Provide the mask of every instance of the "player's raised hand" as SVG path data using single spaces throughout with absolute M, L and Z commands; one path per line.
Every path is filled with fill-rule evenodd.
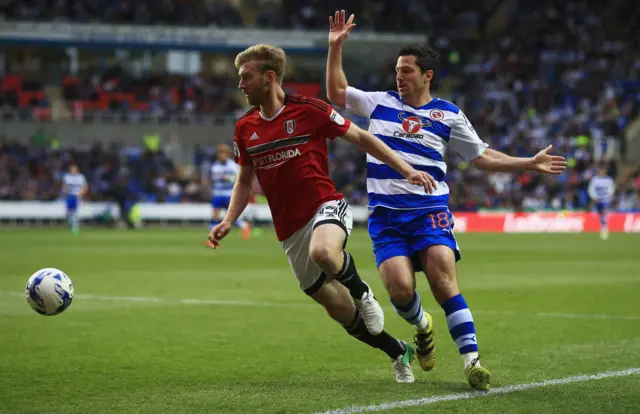
M 217 225 L 210 231 L 207 242 L 208 246 L 214 248 L 212 249 L 217 249 L 220 245 L 220 241 L 230 232 L 231 228 L 231 224 L 223 220 L 222 222 Z
M 548 147 L 542 150 L 534 157 L 532 170 L 538 172 L 546 174 L 552 174 L 556 175 L 561 173 L 567 168 L 567 163 L 564 157 L 549 154 L 549 152 L 552 148 L 552 145 L 549 145 Z
M 406 177 L 410 184 L 415 185 L 423 186 L 426 193 L 430 194 L 434 192 L 437 188 L 437 184 L 434 178 L 429 174 L 425 172 L 416 170 L 415 169 L 410 173 Z
M 355 16 L 354 14 L 351 14 L 348 20 L 345 22 L 345 10 L 335 11 L 335 16 L 329 16 L 329 27 L 330 25 L 329 42 L 330 46 L 337 45 L 341 45 L 348 37 L 350 33 L 356 25 L 353 23 Z

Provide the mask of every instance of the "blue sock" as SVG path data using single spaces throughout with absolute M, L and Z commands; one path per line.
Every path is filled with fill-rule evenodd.
M 403 306 L 395 303 L 392 299 L 391 302 L 399 316 L 406 320 L 410 324 L 414 325 L 418 324 L 423 317 L 423 310 L 421 304 L 421 300 L 419 294 L 415 291 L 412 299 L 408 304 Z
M 606 230 L 607 228 L 607 215 L 603 213 L 603 214 L 600 215 L 601 221 L 601 229 Z
M 462 295 L 459 294 L 444 301 L 441 305 L 445 312 L 449 331 L 458 348 L 461 355 L 473 352 L 478 352 L 478 346 L 476 336 L 475 328 L 472 315 Z

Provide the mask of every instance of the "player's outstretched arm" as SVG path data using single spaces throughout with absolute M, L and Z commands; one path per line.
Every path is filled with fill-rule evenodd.
M 430 194 L 437 188 L 436 180 L 429 174 L 422 171 L 418 171 L 402 159 L 384 143 L 369 132 L 363 130 L 356 125 L 352 123 L 343 138 L 355 145 L 360 149 L 393 168 L 405 177 L 411 184 L 423 186 L 426 192 Z
M 561 173 L 567 168 L 567 163 L 564 157 L 548 154 L 552 147 L 550 144 L 549 146 L 531 158 L 513 157 L 498 151 L 487 148 L 482 154 L 471 161 L 474 166 L 483 170 L 497 172 L 508 172 L 531 171 L 547 174 L 551 174 L 556 175 Z
M 342 107 L 346 107 L 346 91 L 348 84 L 343 68 L 342 61 L 342 45 L 356 25 L 353 23 L 355 16 L 352 14 L 346 22 L 345 19 L 345 10 L 336 11 L 335 16 L 329 16 L 329 25 L 330 29 L 329 38 L 329 45 L 326 74 L 327 94 L 328 99 L 335 105 Z
M 241 165 L 235 185 L 234 185 L 229 207 L 222 222 L 215 226 L 209 233 L 209 239 L 214 249 L 219 247 L 221 241 L 229 232 L 232 226 L 238 219 L 249 203 L 254 186 L 255 176 L 254 166 L 250 166 Z

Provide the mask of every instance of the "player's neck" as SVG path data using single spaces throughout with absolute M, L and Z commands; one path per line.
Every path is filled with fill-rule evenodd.
M 433 100 L 433 99 L 428 91 L 424 94 L 417 95 L 412 95 L 405 97 L 403 97 L 403 101 L 407 104 L 415 108 L 421 107 L 427 104 Z
M 285 93 L 283 89 L 278 85 L 277 87 L 270 91 L 268 96 L 264 104 L 260 106 L 260 110 L 263 116 L 268 119 L 275 117 L 284 105 L 285 97 Z

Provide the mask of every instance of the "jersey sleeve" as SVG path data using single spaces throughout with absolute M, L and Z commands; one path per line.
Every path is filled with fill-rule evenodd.
M 470 161 L 476 158 L 482 154 L 489 145 L 483 142 L 475 131 L 471 123 L 461 110 L 454 119 L 451 130 L 451 136 L 449 144 L 451 148 L 458 152 L 466 161 Z
M 247 151 L 241 136 L 242 132 L 240 127 L 237 122 L 236 125 L 234 135 L 234 142 L 233 146 L 234 154 L 234 158 L 236 163 L 242 166 L 252 166 L 251 159 Z
M 322 101 L 316 99 L 310 98 L 313 99 L 311 107 L 315 113 L 313 117 L 316 127 L 319 132 L 319 136 L 326 138 L 333 139 L 344 135 L 351 125 L 351 121 L 343 117 L 331 106 Z
M 375 109 L 378 104 L 386 94 L 386 92 L 366 92 L 350 86 L 348 86 L 345 92 L 345 99 L 346 109 L 360 116 L 369 117 Z

